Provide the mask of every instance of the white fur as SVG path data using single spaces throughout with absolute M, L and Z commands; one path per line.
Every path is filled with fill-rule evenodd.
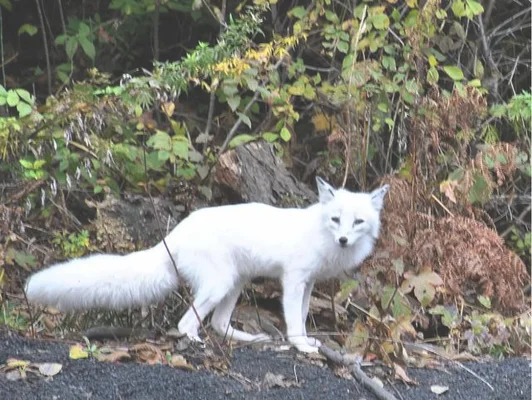
M 281 279 L 284 288 L 283 305 L 289 341 L 301 351 L 316 352 L 320 342 L 307 337 L 305 325 L 312 289 L 316 281 L 343 275 L 356 267 L 371 253 L 380 228 L 379 214 L 388 185 L 384 186 L 371 193 L 353 193 L 342 189 L 336 190 L 318 177 L 320 202 L 305 209 L 283 209 L 257 203 L 224 206 L 201 209 L 188 216 L 166 237 L 166 243 L 176 263 L 180 274 L 192 288 L 195 310 L 202 320 L 213 310 L 211 324 L 218 333 L 242 341 L 265 340 L 267 335 L 252 335 L 230 327 L 231 314 L 244 285 L 254 277 L 269 277 Z M 52 266 L 30 277 L 26 289 L 29 301 L 50 305 L 66 311 L 103 307 L 116 309 L 151 303 L 165 297 L 178 283 L 174 268 L 162 241 L 153 248 L 124 256 L 112 255 L 95 255 Z M 191 307 L 180 320 L 178 327 L 181 332 L 197 339 L 200 323 L 194 311 Z

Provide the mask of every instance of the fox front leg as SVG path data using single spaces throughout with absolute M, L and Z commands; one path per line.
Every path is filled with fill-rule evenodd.
M 305 336 L 307 336 L 307 341 L 309 345 L 319 347 L 323 344 L 317 339 L 312 337 L 308 337 L 306 329 L 306 323 L 309 311 L 310 305 L 311 294 L 314 286 L 314 281 L 308 281 L 305 286 L 304 294 L 302 306 L 302 313 L 303 331 Z
M 287 336 L 290 343 L 296 347 L 299 351 L 307 353 L 314 353 L 318 352 L 318 347 L 309 344 L 304 324 L 303 315 L 303 310 L 306 306 L 305 294 L 308 284 L 303 280 L 297 277 L 291 276 L 286 276 L 283 281 L 283 303 L 284 315 L 287 328 Z M 311 298 L 309 293 L 308 298 Z

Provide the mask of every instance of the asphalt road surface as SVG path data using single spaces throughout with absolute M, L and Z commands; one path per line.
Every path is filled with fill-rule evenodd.
M 16 334 L 0 329 L 0 364 L 4 364 L 9 357 L 36 362 L 56 362 L 62 364 L 62 371 L 52 378 L 47 378 L 31 373 L 25 380 L 9 381 L 4 372 L 0 372 L 0 399 L 34 400 L 41 399 L 89 399 L 93 400 L 124 399 L 192 399 L 273 399 L 277 400 L 326 399 L 375 399 L 355 381 L 339 377 L 327 366 L 314 365 L 297 357 L 295 351 L 279 352 L 243 348 L 234 352 L 231 362 L 231 374 L 221 374 L 206 370 L 186 371 L 165 366 L 129 363 L 104 363 L 93 360 L 69 360 L 69 344 L 23 338 Z M 415 400 L 428 399 L 494 399 L 515 400 L 531 398 L 531 365 L 529 360 L 522 358 L 513 358 L 502 361 L 464 364 L 483 378 L 494 387 L 493 391 L 485 384 L 464 370 L 449 364 L 440 369 L 408 369 L 408 375 L 418 382 L 418 386 L 408 386 L 398 380 L 386 386 L 387 390 L 398 398 Z M 431 391 L 431 385 L 448 386 L 448 391 L 438 396 Z M 285 382 L 278 386 L 268 383 L 272 374 L 281 375 Z

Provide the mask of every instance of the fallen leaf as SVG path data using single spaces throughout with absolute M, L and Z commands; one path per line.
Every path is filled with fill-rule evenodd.
M 101 362 L 108 362 L 112 363 L 127 359 L 131 359 L 131 355 L 126 351 L 122 350 L 112 350 L 114 351 L 106 352 L 101 352 L 101 351 L 96 355 L 96 359 Z
M 50 377 L 53 376 L 57 375 L 62 369 L 62 364 L 56 363 L 45 363 L 39 365 L 39 371 L 42 375 Z
M 421 302 L 423 306 L 427 306 L 434 298 L 436 291 L 435 287 L 443 285 L 443 281 L 442 278 L 428 267 L 424 267 L 420 269 L 419 274 L 415 275 L 411 270 L 404 273 L 405 280 L 401 283 L 401 291 L 404 293 L 408 293 L 414 290 L 415 297 Z
M 137 360 L 151 365 L 156 364 L 160 364 L 165 362 L 165 357 L 163 352 L 155 346 L 147 343 L 141 343 L 131 347 L 130 352 L 131 354 L 135 355 Z
M 294 380 L 287 380 L 283 375 L 279 374 L 275 374 L 271 372 L 267 372 L 264 378 L 262 383 L 262 387 L 267 389 L 275 387 L 281 387 L 286 388 L 296 386 L 296 387 L 301 385 Z
M 193 368 L 186 360 L 182 355 L 178 354 L 172 354 L 169 360 L 169 365 L 175 368 L 185 369 L 188 370 L 192 370 Z
M 8 359 L 6 363 L 6 365 L 8 368 L 12 368 L 27 367 L 30 363 L 30 362 L 22 360 L 16 359 Z
M 16 381 L 22 379 L 23 377 L 20 370 L 16 369 L 18 370 L 13 370 L 6 373 L 6 379 L 10 381 Z
M 405 369 L 403 367 L 399 365 L 394 363 L 394 367 L 395 377 L 397 379 L 399 379 L 408 384 L 418 385 L 416 381 L 411 379 L 407 374 Z
M 444 393 L 448 391 L 449 389 L 449 387 L 448 386 L 432 385 L 431 387 L 431 391 L 436 394 L 439 395 Z
M 81 345 L 77 344 L 70 347 L 69 356 L 70 358 L 74 360 L 79 359 L 84 359 L 89 357 L 89 355 L 85 348 Z
M 458 185 L 458 182 L 453 180 L 446 180 L 440 183 L 440 190 L 451 202 L 456 204 L 457 202 L 455 195 L 454 190 Z

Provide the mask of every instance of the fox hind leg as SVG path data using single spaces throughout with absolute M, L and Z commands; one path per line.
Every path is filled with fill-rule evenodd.
M 225 338 L 248 342 L 257 342 L 266 341 L 271 339 L 267 334 L 252 334 L 236 329 L 231 326 L 231 316 L 239 296 L 242 290 L 243 286 L 242 284 L 236 284 L 215 308 L 211 320 L 211 324 L 213 328 L 217 333 Z
M 186 334 L 191 338 L 195 340 L 200 340 L 198 334 L 201 323 L 205 318 L 222 300 L 228 294 L 227 287 L 222 282 L 218 282 L 218 284 L 201 287 L 196 294 L 193 304 L 181 319 L 178 325 L 179 332 Z

